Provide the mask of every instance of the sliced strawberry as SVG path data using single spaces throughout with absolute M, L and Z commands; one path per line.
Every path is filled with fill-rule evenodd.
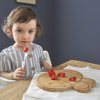
M 55 75 L 54 75 L 50 78 L 53 80 L 58 80 L 58 77 Z
M 61 72 L 59 72 L 58 75 L 58 77 L 62 77 L 61 78 L 65 77 L 65 73 Z
M 50 69 L 48 70 L 48 74 L 51 78 L 54 74 L 55 75 L 54 69 Z
M 68 81 L 72 81 L 70 82 L 76 81 L 76 77 L 72 77 L 68 79 L 70 80 Z
M 29 49 L 28 48 L 24 48 L 23 50 L 24 52 L 28 52 Z
M 54 69 L 52 68 L 47 71 L 54 72 Z

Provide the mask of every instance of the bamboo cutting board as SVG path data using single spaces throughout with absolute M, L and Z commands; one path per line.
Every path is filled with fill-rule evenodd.
M 54 72 L 56 72 L 56 75 L 61 72 L 65 73 L 65 77 L 58 77 L 58 79 L 56 80 L 52 80 L 50 76 L 49 77 L 48 73 L 45 73 L 41 75 L 37 78 L 37 86 L 42 89 L 45 90 L 54 92 L 59 91 L 66 91 L 70 89 L 73 89 L 79 92 L 88 92 L 91 88 L 95 86 L 96 84 L 95 80 L 87 78 L 84 78 L 82 74 L 80 72 L 73 70 L 59 70 Z M 75 77 L 75 80 L 71 79 Z

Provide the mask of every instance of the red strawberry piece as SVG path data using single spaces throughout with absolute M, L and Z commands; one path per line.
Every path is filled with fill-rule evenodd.
M 55 73 L 53 69 L 49 69 L 48 72 L 48 74 L 51 78 L 54 74 L 55 76 Z
M 72 81 L 70 82 L 76 81 L 76 77 L 72 77 L 68 79 L 70 80 L 68 81 Z
M 29 49 L 28 48 L 24 48 L 23 50 L 24 52 L 28 52 Z
M 58 75 L 58 77 L 62 77 L 61 78 L 65 77 L 65 73 L 61 72 L 59 72 Z
M 48 70 L 51 72 L 54 72 L 54 69 L 52 68 Z
M 55 75 L 54 75 L 50 78 L 53 80 L 58 80 L 58 77 Z

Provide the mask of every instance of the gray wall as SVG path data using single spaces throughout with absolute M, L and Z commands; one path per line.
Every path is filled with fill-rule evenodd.
M 100 38 L 99 40 L 100 34 L 100 9 L 100 0 L 37 0 L 37 4 L 36 6 L 32 5 L 28 5 L 28 6 L 32 6 L 37 12 L 40 19 L 43 24 L 44 28 L 44 33 L 40 39 L 36 42 L 44 47 L 43 48 L 48 50 L 50 54 L 51 59 L 54 66 L 62 63 L 68 60 L 73 59 L 87 61 L 100 64 L 100 60 L 99 62 L 100 56 L 100 48 L 99 43 L 100 45 Z M 19 5 L 25 5 L 27 4 L 22 4 L 16 3 L 16 0 L 4 0 L 0 1 L 0 24 L 1 24 L 5 16 L 7 16 L 11 10 L 15 7 Z M 8 46 L 13 44 L 13 39 L 12 41 L 3 33 L 1 29 L 0 30 L 0 51 L 4 48 Z
M 73 59 L 87 61 L 100 64 L 100 0 L 54 0 L 54 13 L 53 11 L 54 16 L 53 19 L 54 17 L 53 23 L 54 21 L 53 34 L 53 55 L 54 55 L 53 60 L 55 64 L 59 64 L 66 61 L 67 60 Z

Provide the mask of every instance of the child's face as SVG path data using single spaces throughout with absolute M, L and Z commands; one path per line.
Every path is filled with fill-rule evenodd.
M 30 22 L 26 23 L 15 23 L 12 27 L 12 32 L 15 43 L 20 46 L 25 46 L 23 47 L 27 46 L 26 47 L 31 43 L 34 41 L 36 31 L 36 27 L 37 23 L 36 20 L 31 20 Z

